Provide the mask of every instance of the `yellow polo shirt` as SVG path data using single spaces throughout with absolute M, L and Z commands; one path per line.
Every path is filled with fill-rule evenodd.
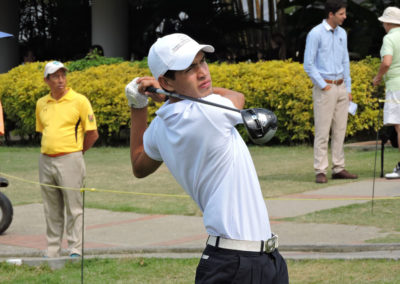
M 61 99 L 57 100 L 53 99 L 50 94 L 39 99 L 36 106 L 36 131 L 42 133 L 41 148 L 41 153 L 46 154 L 52 154 L 67 153 L 81 151 L 83 148 L 84 132 L 97 129 L 95 117 L 89 100 L 84 96 L 76 92 L 69 88 L 67 93 Z

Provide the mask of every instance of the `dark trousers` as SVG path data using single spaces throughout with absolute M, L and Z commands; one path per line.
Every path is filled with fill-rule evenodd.
M 213 247 L 208 244 L 203 253 L 197 268 L 195 283 L 238 283 L 242 284 L 251 283 L 264 283 L 285 284 L 289 282 L 288 272 L 286 262 L 277 250 L 271 253 L 248 252 L 224 249 Z

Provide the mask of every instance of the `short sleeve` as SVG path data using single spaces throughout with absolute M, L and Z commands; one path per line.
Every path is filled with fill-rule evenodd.
M 83 96 L 81 104 L 81 113 L 80 115 L 82 124 L 84 131 L 85 132 L 98 129 L 97 128 L 96 123 L 96 119 L 91 105 L 89 101 L 86 97 Z
M 382 58 L 386 55 L 392 55 L 393 57 L 394 49 L 394 45 L 391 39 L 386 35 L 383 39 L 383 42 L 382 47 L 380 53 Z
M 214 118 L 217 123 L 221 123 L 225 122 L 223 120 L 229 125 L 228 127 L 234 126 L 243 122 L 243 120 L 239 110 L 237 111 L 233 111 L 215 108 L 214 106 L 211 106 L 215 112 L 209 112 L 209 114 L 213 114 Z M 210 95 L 204 98 L 204 100 L 221 105 L 234 109 L 236 109 L 232 101 L 222 96 L 213 94 L 215 95 Z
M 36 119 L 36 123 L 35 124 L 37 133 L 38 132 L 42 132 L 43 130 L 43 126 L 40 121 L 40 112 L 41 108 L 40 101 L 38 101 L 36 105 L 35 115 Z

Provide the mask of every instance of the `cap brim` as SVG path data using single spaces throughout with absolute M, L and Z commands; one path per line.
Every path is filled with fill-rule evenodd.
M 388 23 L 395 24 L 399 25 L 400 24 L 400 20 L 392 19 L 387 18 L 383 16 L 382 16 L 378 18 L 378 20 L 384 23 Z
M 66 71 L 68 71 L 68 68 L 64 66 L 57 68 L 53 70 L 49 70 L 49 71 L 44 73 L 44 76 L 45 78 L 50 75 L 55 73 L 59 70 L 64 69 Z
M 10 34 L 3 32 L 0 31 L 0 38 L 14 37 L 12 36 L 14 35 Z
M 213 53 L 215 50 L 213 46 L 209 45 L 198 45 L 194 48 L 188 48 L 185 50 L 187 51 L 182 53 L 180 59 L 179 57 L 179 61 L 174 62 L 170 67 L 170 70 L 173 70 L 178 71 L 183 70 L 189 67 L 200 50 L 209 53 Z

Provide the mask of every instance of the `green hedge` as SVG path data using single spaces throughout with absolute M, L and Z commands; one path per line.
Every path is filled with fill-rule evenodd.
M 278 117 L 279 125 L 275 140 L 284 143 L 295 143 L 310 142 L 313 135 L 312 83 L 304 71 L 302 64 L 290 61 L 262 61 L 254 63 L 245 62 L 236 64 L 218 63 L 209 64 L 214 86 L 224 87 L 244 93 L 246 97 L 246 108 L 255 107 L 261 107 L 273 110 Z M 68 85 L 77 91 L 87 96 L 93 105 L 97 120 L 100 134 L 104 141 L 108 138 L 112 139 L 118 137 L 121 129 L 128 128 L 130 116 L 124 93 L 124 86 L 135 77 L 139 76 L 150 75 L 149 69 L 142 62 L 123 62 L 119 63 L 107 62 L 103 65 L 71 62 L 66 64 L 74 69 L 68 75 Z M 44 62 L 37 62 L 16 67 L 7 73 L 0 75 L 0 96 L 6 117 L 6 127 L 7 131 L 14 130 L 16 134 L 32 137 L 35 133 L 35 106 L 37 99 L 47 94 L 49 90 L 43 79 Z M 376 72 L 379 65 L 379 59 L 368 58 L 358 62 L 351 62 L 352 89 L 353 101 L 358 104 L 358 110 L 356 116 L 349 116 L 347 135 L 354 136 L 365 131 L 374 130 L 378 113 L 378 105 L 376 97 L 383 97 L 383 87 L 373 88 L 371 81 Z M 149 109 L 149 122 L 154 117 L 154 113 L 160 105 L 151 102 Z M 241 129 L 242 134 L 247 141 L 246 133 Z

